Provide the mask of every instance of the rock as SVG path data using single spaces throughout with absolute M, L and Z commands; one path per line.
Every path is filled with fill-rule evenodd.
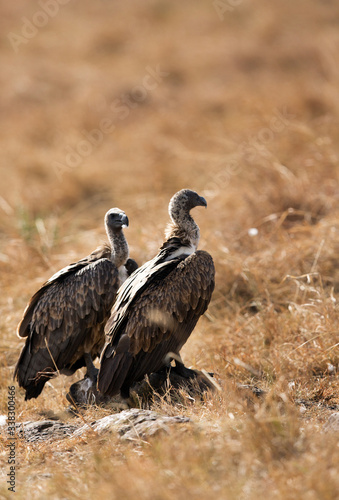
M 109 415 L 88 424 L 70 424 L 65 422 L 52 420 L 45 420 L 32 422 L 16 423 L 16 436 L 28 442 L 36 442 L 49 440 L 62 439 L 75 436 L 79 436 L 90 430 L 101 434 L 105 432 L 114 432 L 118 434 L 122 440 L 134 441 L 141 439 L 145 439 L 156 434 L 161 431 L 168 432 L 171 425 L 191 422 L 188 417 L 179 416 L 171 416 L 161 415 L 154 411 L 138 409 L 130 409 Z
M 161 431 L 169 432 L 169 427 L 174 424 L 191 422 L 188 417 L 178 416 L 169 416 L 161 415 L 151 410 L 129 409 L 116 414 L 113 414 L 102 418 L 92 424 L 91 429 L 101 434 L 108 431 L 117 432 L 123 440 L 133 440 L 144 439 L 154 435 Z M 79 435 L 89 430 L 88 426 L 83 426 L 74 434 Z
M 61 439 L 67 437 L 71 436 L 77 429 L 78 431 L 78 426 L 58 421 L 52 420 L 41 420 L 43 421 L 24 422 L 26 423 L 16 424 L 16 433 L 19 438 L 22 438 L 28 442 L 44 441 L 53 438 Z
M 327 421 L 323 426 L 323 431 L 326 432 L 338 432 L 339 430 L 339 412 L 336 412 L 331 415 L 330 416 Z

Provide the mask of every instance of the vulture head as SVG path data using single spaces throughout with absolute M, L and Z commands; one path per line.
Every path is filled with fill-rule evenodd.
M 194 191 L 187 189 L 182 189 L 173 196 L 170 201 L 169 206 L 169 212 L 171 216 L 173 211 L 174 212 L 178 210 L 183 211 L 189 213 L 191 209 L 198 206 L 202 206 L 207 207 L 207 203 L 205 199 L 201 196 L 200 196 Z
M 175 225 L 181 226 L 186 220 L 191 219 L 190 212 L 194 207 L 201 206 L 207 207 L 207 203 L 205 199 L 194 191 L 187 189 L 182 189 L 173 196 L 170 201 L 169 206 L 169 214 L 172 221 Z
M 117 231 L 124 227 L 128 227 L 129 223 L 128 217 L 126 215 L 123 211 L 118 208 L 112 208 L 106 213 L 105 218 L 105 223 L 106 227 L 108 230 L 110 229 L 114 231 Z

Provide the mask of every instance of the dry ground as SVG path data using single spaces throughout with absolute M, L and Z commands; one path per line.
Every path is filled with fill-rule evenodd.
M 201 230 L 201 246 L 212 254 L 217 268 L 216 288 L 208 313 L 202 318 L 182 353 L 187 364 L 215 372 L 223 390 L 220 394 L 207 395 L 204 401 L 184 400 L 178 407 L 165 400 L 155 403 L 158 412 L 191 416 L 196 426 L 181 426 L 147 441 L 123 445 L 116 436 L 77 438 L 45 444 L 17 443 L 17 499 L 57 499 L 231 499 L 336 499 L 339 491 L 338 433 L 322 433 L 323 424 L 339 404 L 338 364 L 339 224 L 338 182 L 339 126 L 339 4 L 334 0 L 187 1 L 135 0 L 69 0 L 48 15 L 40 15 L 47 1 L 1 0 L 0 142 L 0 263 L 1 283 L 0 306 L 0 414 L 7 412 L 7 391 L 21 344 L 14 331 L 28 299 L 41 283 L 66 264 L 90 253 L 104 238 L 103 217 L 108 208 L 119 205 L 131 219 L 127 234 L 132 256 L 142 263 L 154 255 L 162 239 L 169 197 L 183 187 L 193 188 L 208 199 L 208 211 L 194 211 Z M 17 421 L 38 419 L 54 414 L 67 421 L 65 394 L 71 380 L 60 377 L 36 401 L 24 402 L 22 391 L 16 390 Z M 236 390 L 237 384 L 253 384 L 269 393 L 265 400 L 250 402 Z M 12 498 L 5 484 L 8 453 L 2 438 L 0 497 Z M 99 408 L 84 415 L 88 422 L 107 413 Z M 84 142 L 90 134 L 93 143 Z

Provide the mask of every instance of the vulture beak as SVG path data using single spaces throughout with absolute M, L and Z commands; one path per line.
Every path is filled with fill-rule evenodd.
M 207 207 L 207 202 L 205 198 L 204 197 L 200 197 L 199 200 L 200 201 L 199 205 L 202 206 Z
M 128 227 L 129 225 L 129 220 L 127 216 L 125 215 L 127 214 L 121 214 L 121 219 L 122 227 Z

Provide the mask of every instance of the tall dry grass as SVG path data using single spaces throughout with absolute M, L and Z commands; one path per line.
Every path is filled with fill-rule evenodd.
M 23 17 L 32 21 L 41 4 L 19 0 L 14 3 L 0 1 L 1 56 L 0 269 L 1 280 L 0 413 L 6 413 L 7 392 L 21 345 L 14 333 L 28 299 L 44 280 L 65 265 L 91 252 L 104 238 L 103 217 L 108 208 L 118 206 L 127 212 L 131 225 L 126 232 L 132 256 L 141 263 L 153 256 L 162 240 L 169 198 L 177 190 L 189 186 L 207 197 L 208 209 L 194 214 L 201 229 L 201 246 L 212 254 L 217 268 L 216 289 L 209 309 L 182 351 L 186 364 L 214 372 L 223 392 L 193 401 L 182 393 L 179 404 L 173 405 L 167 398 L 154 400 L 156 411 L 190 416 L 194 424 L 171 429 L 169 434 L 127 445 L 113 435 L 92 436 L 38 444 L 17 443 L 17 498 L 119 498 L 162 499 L 200 498 L 279 499 L 336 499 L 339 488 L 337 434 L 322 433 L 322 425 L 339 404 L 338 360 L 338 219 L 339 7 L 334 1 L 301 0 L 297 2 L 228 2 L 221 21 L 213 2 L 193 1 L 70 1 L 15 53 L 7 34 L 22 33 Z M 64 396 L 73 379 L 59 377 L 47 387 L 37 401 L 24 402 L 22 393 L 17 389 L 17 420 L 24 421 L 56 416 L 70 421 Z M 81 141 L 100 126 L 107 119 L 115 130 L 105 134 L 88 152 Z M 0 496 L 10 497 L 3 479 L 8 466 L 6 442 L 2 437 Z M 254 385 L 268 394 L 259 399 L 237 385 Z M 89 422 L 106 414 L 108 409 L 92 409 L 82 417 Z M 166 74 L 157 80 L 144 80 L 157 66 Z M 81 151 L 80 160 L 67 163 L 67 153 Z M 145 81 L 154 84 L 145 93 Z

